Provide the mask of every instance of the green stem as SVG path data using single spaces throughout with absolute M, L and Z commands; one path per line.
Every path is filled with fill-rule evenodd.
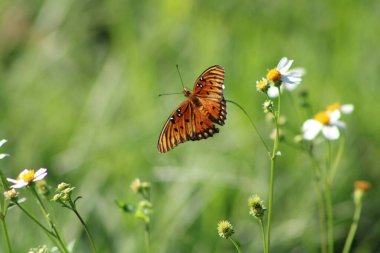
M 329 175 L 331 171 L 332 150 L 330 141 L 327 141 L 327 146 L 328 144 L 327 151 L 326 166 L 326 170 L 324 174 L 322 175 L 325 188 L 325 197 L 326 205 L 327 217 L 328 227 L 327 231 L 328 241 L 328 251 L 329 253 L 333 253 L 334 251 L 334 226 L 333 211 L 331 193 L 331 185 L 329 181 Z
M 3 227 L 4 235 L 7 246 L 8 252 L 11 253 L 12 253 L 12 249 L 10 240 L 9 236 L 8 231 L 5 220 L 5 216 L 1 217 L 2 227 Z
M 146 251 L 148 253 L 150 253 L 150 230 L 149 225 L 147 222 L 145 225 L 144 237 L 145 241 Z
M 280 116 L 281 106 L 281 94 L 279 86 L 278 88 L 279 94 L 278 96 L 277 111 L 274 116 L 274 119 L 276 127 L 276 135 L 270 160 L 271 161 L 270 170 L 269 194 L 268 200 L 269 198 L 268 213 L 267 225 L 266 246 L 267 252 L 270 252 L 270 239 L 271 221 L 273 205 L 274 180 L 274 174 L 275 162 L 277 155 L 279 144 L 279 129 L 278 120 Z
M 231 241 L 238 253 L 242 253 L 241 252 L 240 248 L 235 240 L 231 237 L 229 237 L 230 242 Z
M 312 169 L 313 167 L 313 176 L 315 188 L 317 192 L 318 203 L 319 207 L 320 223 L 320 227 L 321 247 L 321 251 L 322 253 L 326 253 L 327 251 L 327 243 L 326 245 L 327 232 L 326 219 L 325 206 L 323 196 L 323 191 L 321 185 L 320 178 L 322 173 L 318 163 L 314 157 L 312 151 L 308 149 L 308 154 L 313 164 Z
M 63 252 L 68 253 L 69 253 L 68 249 L 67 249 L 65 244 L 62 240 L 60 235 L 53 221 L 51 220 L 50 215 L 43 202 L 36 191 L 33 184 L 29 187 L 30 188 L 33 194 L 36 198 L 46 219 L 51 228 L 54 232 L 55 237 L 57 240 L 60 247 Z
M 352 243 L 355 236 L 360 218 L 362 207 L 362 203 L 361 201 L 357 201 L 360 203 L 355 204 L 355 209 L 352 223 L 350 228 L 349 233 L 346 240 L 342 253 L 349 253 L 351 248 Z
M 86 224 L 80 215 L 76 208 L 74 203 L 70 200 L 71 209 L 75 214 L 80 221 L 82 225 L 83 226 L 89 241 L 91 246 L 92 252 L 95 253 L 97 252 L 96 249 L 94 241 L 92 236 Z
M 264 139 L 260 133 L 254 122 L 248 114 L 244 109 L 244 108 L 237 103 L 233 101 L 229 100 L 225 100 L 235 105 L 240 109 L 241 109 L 244 114 L 246 115 L 254 129 L 256 133 L 259 137 L 266 150 L 268 154 L 270 154 L 270 150 L 268 146 L 264 140 Z
M 266 246 L 266 241 L 264 229 L 264 226 L 262 218 L 259 219 L 259 220 L 261 231 L 262 236 L 263 248 L 264 253 L 268 252 L 267 251 Z
M 325 187 L 325 198 L 327 211 L 328 231 L 328 251 L 329 253 L 333 253 L 334 251 L 334 231 L 333 212 L 330 186 L 328 183 L 326 179 L 324 179 Z
M 335 159 L 332 165 L 331 172 L 330 170 L 328 181 L 328 182 L 331 186 L 333 182 L 338 168 L 338 166 L 341 160 L 344 150 L 345 144 L 344 146 L 345 140 L 343 136 L 342 136 Z

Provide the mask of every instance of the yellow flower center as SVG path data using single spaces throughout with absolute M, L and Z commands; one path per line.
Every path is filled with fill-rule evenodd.
M 318 121 L 319 122 L 324 125 L 328 125 L 330 121 L 330 118 L 328 114 L 326 113 L 328 112 L 321 112 L 317 113 L 314 117 L 314 119 Z
M 333 111 L 337 110 L 341 108 L 341 104 L 337 102 L 335 103 L 334 103 L 330 105 L 327 106 L 326 110 L 329 111 Z
M 35 173 L 34 170 L 27 170 L 26 172 L 22 172 L 19 176 L 18 179 L 20 179 L 24 181 L 25 182 L 29 182 L 33 181 L 35 177 Z
M 272 68 L 274 69 L 269 70 L 266 77 L 267 77 L 268 80 L 275 82 L 279 81 L 281 77 L 281 73 L 280 72 L 277 68 Z
M 264 79 L 263 79 L 259 81 L 258 80 L 256 87 L 258 91 L 266 91 L 268 89 L 268 85 L 269 85 L 268 81 Z

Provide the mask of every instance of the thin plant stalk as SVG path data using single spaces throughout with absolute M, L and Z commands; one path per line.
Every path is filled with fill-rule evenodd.
M 72 210 L 80 221 L 85 231 L 91 246 L 92 250 L 93 253 L 97 253 L 94 241 L 92 236 L 86 224 L 83 219 L 80 215 L 75 206 L 75 205 L 71 199 L 70 198 L 70 202 L 69 202 L 71 207 L 70 209 Z
M 322 171 L 321 170 L 318 163 L 314 157 L 312 151 L 308 149 L 308 154 L 312 162 L 314 184 L 316 189 L 318 201 L 319 208 L 320 224 L 321 249 L 321 252 L 323 253 L 327 252 L 327 246 L 326 242 L 327 236 L 326 212 L 325 206 L 324 199 L 323 189 L 322 189 L 320 180 Z
M 31 186 L 30 188 L 33 194 L 36 198 L 40 206 L 43 213 L 49 224 L 51 228 L 54 232 L 53 233 L 59 244 L 64 252 L 69 253 L 68 249 L 67 249 L 65 244 L 62 240 L 59 234 L 55 225 L 50 218 L 50 216 L 42 200 L 39 196 L 34 187 L 35 186 Z
M 325 189 L 324 193 L 325 193 L 326 208 L 327 214 L 327 227 L 328 247 L 328 251 L 329 253 L 333 253 L 334 251 L 334 227 L 333 210 L 332 206 L 331 189 L 331 185 L 329 181 L 329 174 L 331 170 L 332 150 L 330 141 L 327 141 L 327 145 L 328 145 L 327 149 L 326 170 L 324 174 L 322 176 Z
M 345 142 L 344 136 L 342 136 L 335 159 L 332 165 L 331 172 L 330 170 L 328 181 L 328 182 L 331 186 L 333 182 L 338 168 L 338 166 L 341 160 L 342 156 L 344 152 Z
M 360 218 L 361 214 L 362 207 L 362 203 L 361 201 L 357 201 L 360 203 L 355 204 L 355 209 L 353 219 L 344 247 L 342 253 L 349 253 L 351 248 L 352 243 L 355 236 Z
M 147 253 L 150 253 L 150 230 L 149 225 L 147 222 L 145 225 L 144 237 L 146 250 Z
M 264 226 L 262 218 L 260 218 L 259 221 L 260 226 L 261 230 L 262 240 L 263 245 L 263 249 L 265 253 L 267 252 L 266 244 L 266 240 L 265 235 Z
M 227 238 L 231 241 L 235 248 L 238 253 L 242 253 L 241 252 L 240 248 L 235 240 L 231 237 Z
M 34 222 L 43 230 L 53 243 L 53 244 L 57 245 L 61 252 L 68 252 L 67 250 L 65 251 L 62 247 L 57 241 L 56 235 L 52 232 L 49 230 L 43 225 L 31 214 L 18 203 L 16 201 L 15 203 L 20 209 L 21 210 Z
M 326 178 L 325 181 L 325 197 L 327 213 L 327 217 L 328 227 L 327 231 L 328 239 L 328 251 L 329 253 L 333 253 L 334 251 L 334 231 L 333 212 L 332 205 L 331 192 L 330 185 L 328 184 Z
M 2 226 L 4 233 L 4 235 L 7 247 L 8 253 L 12 253 L 12 249 L 10 240 L 7 227 L 5 220 L 5 217 L 1 217 Z
M 277 111 L 274 116 L 274 120 L 276 125 L 276 134 L 272 152 L 270 160 L 271 161 L 270 170 L 269 194 L 268 200 L 269 198 L 268 213 L 267 225 L 266 246 L 267 252 L 270 252 L 270 237 L 271 221 L 273 205 L 273 201 L 274 181 L 274 175 L 275 163 L 277 155 L 279 144 L 279 129 L 278 120 L 280 116 L 281 104 L 281 94 L 279 86 L 278 89 L 279 93 L 277 107 Z

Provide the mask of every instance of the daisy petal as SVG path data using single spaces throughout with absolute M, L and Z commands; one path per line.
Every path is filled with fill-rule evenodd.
M 35 178 L 40 176 L 41 175 L 45 173 L 47 174 L 47 169 L 46 168 L 43 168 L 39 169 L 39 170 L 35 172 Z
M 23 181 L 19 181 L 18 183 L 11 186 L 9 187 L 12 188 L 22 188 L 28 185 L 28 183 Z
M 352 113 L 354 109 L 354 105 L 352 104 L 344 104 L 346 105 L 342 105 L 341 108 L 342 113 L 346 114 L 350 114 Z
M 10 155 L 8 154 L 0 154 L 0 159 L 2 159 Z
M 272 98 L 278 97 L 279 94 L 278 89 L 279 88 L 275 87 L 271 86 L 271 88 L 270 86 L 267 92 L 268 96 Z M 282 92 L 282 87 L 280 87 L 280 88 Z
M 46 177 L 47 173 L 44 173 L 38 176 L 35 176 L 34 180 L 33 181 L 35 182 L 41 180 Z
M 330 124 L 333 124 L 338 121 L 341 115 L 340 111 L 339 110 L 336 110 L 332 111 L 328 112 L 328 113 L 330 120 Z
M 281 68 L 278 68 L 278 70 L 279 70 L 281 74 L 283 74 L 287 73 L 287 72 L 291 66 L 293 62 L 293 60 L 288 60 L 285 65 Z
M 282 59 L 281 57 L 279 64 L 278 62 L 277 69 L 279 70 L 283 68 L 287 65 L 288 61 L 287 57 L 283 57 Z
M 7 178 L 7 181 L 13 183 L 13 184 L 17 184 L 20 180 L 16 180 L 11 178 Z
M 331 140 L 335 140 L 339 138 L 340 134 L 339 130 L 337 126 L 324 126 L 322 130 L 323 135 L 328 139 Z
M 0 147 L 6 143 L 8 141 L 4 139 L 3 138 L 0 142 Z
M 340 128 L 345 128 L 346 126 L 347 125 L 343 122 L 341 121 L 337 121 L 333 123 L 335 124 L 334 125 Z
M 321 123 L 316 120 L 312 119 L 308 119 L 310 120 L 305 121 L 302 127 L 303 137 L 306 140 L 312 140 L 316 137 L 323 127 Z
M 286 90 L 292 91 L 293 90 L 298 87 L 298 85 L 301 83 L 284 83 Z
M 290 76 L 296 76 L 300 77 L 306 74 L 306 70 L 303 68 L 295 68 L 287 72 L 287 75 Z

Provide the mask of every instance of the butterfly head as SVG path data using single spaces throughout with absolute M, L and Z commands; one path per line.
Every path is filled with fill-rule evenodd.
M 188 89 L 186 88 L 185 87 L 183 92 L 185 97 L 189 97 L 191 95 L 191 91 Z

